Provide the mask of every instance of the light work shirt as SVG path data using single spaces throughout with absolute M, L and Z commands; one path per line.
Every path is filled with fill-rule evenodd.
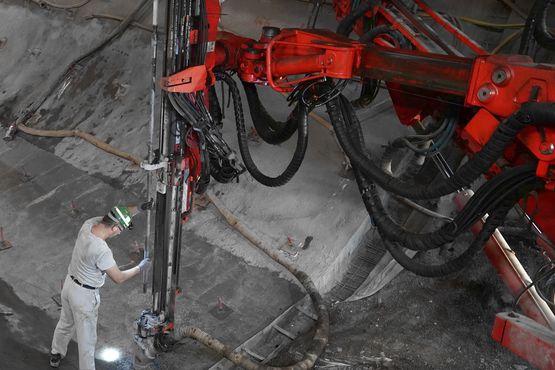
M 68 268 L 68 274 L 77 279 L 80 283 L 95 287 L 101 287 L 105 281 L 105 270 L 116 265 L 112 252 L 105 241 L 94 235 L 91 231 L 92 226 L 100 222 L 103 217 L 94 217 L 84 222 L 80 230 L 74 247 L 70 264 Z

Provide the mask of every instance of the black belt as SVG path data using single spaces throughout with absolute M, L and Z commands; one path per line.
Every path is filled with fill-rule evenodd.
M 80 283 L 77 279 L 70 275 L 70 277 L 73 281 L 74 282 L 78 285 L 84 288 L 92 290 L 98 289 L 89 285 Z

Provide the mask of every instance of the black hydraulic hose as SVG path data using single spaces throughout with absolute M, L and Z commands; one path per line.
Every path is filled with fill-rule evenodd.
M 274 120 L 266 110 L 261 102 L 258 94 L 256 85 L 252 83 L 242 82 L 253 123 L 253 124 L 259 137 L 267 143 L 275 145 L 287 141 L 294 133 L 299 125 L 299 120 L 303 119 L 300 115 L 300 103 L 297 104 L 289 116 L 286 122 L 279 122 Z
M 501 201 L 508 196 L 507 190 L 525 181 L 535 178 L 534 168 L 521 174 L 516 173 L 499 185 L 493 184 L 494 179 L 482 186 L 459 213 L 452 222 L 446 223 L 437 230 L 426 233 L 417 233 L 408 231 L 392 220 L 383 206 L 376 186 L 368 186 L 362 188 L 364 202 L 371 202 L 371 216 L 374 223 L 383 235 L 392 241 L 401 243 L 405 248 L 418 251 L 428 250 L 438 248 L 453 241 L 463 232 L 467 230 L 485 214 L 496 208 Z M 520 168 L 515 168 L 513 172 L 520 171 Z
M 248 141 L 239 89 L 232 77 L 225 73 L 215 72 L 216 78 L 225 82 L 229 87 L 233 101 L 237 129 L 237 133 L 239 148 L 245 166 L 254 179 L 266 186 L 273 187 L 281 186 L 285 184 L 291 179 L 301 166 L 306 150 L 308 142 L 308 107 L 299 102 L 298 125 L 297 129 L 298 133 L 297 145 L 293 157 L 283 173 L 275 177 L 270 177 L 262 173 L 257 167 L 253 160 L 248 147 Z
M 426 277 L 439 277 L 451 274 L 461 270 L 470 264 L 475 256 L 492 234 L 496 228 L 502 225 L 507 214 L 511 209 L 516 201 L 514 197 L 508 197 L 500 207 L 496 209 L 490 214 L 478 235 L 467 249 L 461 254 L 455 258 L 444 263 L 436 265 L 425 264 L 415 261 L 404 253 L 400 244 L 388 240 L 385 236 L 380 233 L 387 249 L 398 263 L 406 269 L 418 275 Z
M 438 248 L 447 243 L 454 241 L 456 237 L 469 228 L 486 213 L 497 207 L 499 202 L 509 195 L 506 189 L 512 189 L 524 180 L 534 179 L 536 166 L 533 162 L 519 167 L 509 169 L 484 184 L 470 200 L 453 221 L 444 225 L 434 232 L 422 233 L 416 233 L 408 231 L 392 220 L 386 211 L 382 203 L 376 186 L 368 183 L 366 179 L 359 171 L 355 171 L 356 179 L 364 202 L 368 209 L 374 223 L 383 235 L 392 241 L 400 242 L 408 249 L 420 251 Z M 342 114 L 350 131 L 350 137 L 360 150 L 364 144 L 360 127 L 357 123 L 356 114 L 344 96 L 340 100 Z
M 223 119 L 223 113 L 220 107 L 217 94 L 214 86 L 210 86 L 208 90 L 209 96 L 209 112 L 213 119 L 216 124 L 221 124 Z
M 362 151 L 356 148 L 348 134 L 346 123 L 340 108 L 340 99 L 334 99 L 327 103 L 328 113 L 339 142 L 343 149 L 350 159 L 354 166 L 385 190 L 404 197 L 414 199 L 430 199 L 444 196 L 469 185 L 490 168 L 493 163 L 500 157 L 506 146 L 512 143 L 518 133 L 529 124 L 540 125 L 555 125 L 555 103 L 539 103 L 533 102 L 523 104 L 519 110 L 498 126 L 494 133 L 483 149 L 464 165 L 458 169 L 452 177 L 434 183 L 427 186 L 410 183 L 396 178 L 385 172 L 379 167 Z
M 531 43 L 534 38 L 541 46 L 551 50 L 555 50 L 555 38 L 550 33 L 547 26 L 547 14 L 549 7 L 553 2 L 552 0 L 536 0 L 534 3 L 526 20 L 525 26 L 522 35 L 521 42 L 519 48 L 519 54 L 529 55 Z
M 539 18 L 536 23 L 534 30 L 534 36 L 537 42 L 543 47 L 550 50 L 555 50 L 555 37 L 549 32 L 547 24 L 547 14 L 550 7 L 555 1 L 551 0 L 537 0 L 538 3 L 543 1 L 542 8 L 539 12 Z
M 480 232 L 471 245 L 459 256 L 447 262 L 437 265 L 422 264 L 414 260 L 405 254 L 400 243 L 389 239 L 378 226 L 378 231 L 386 247 L 396 261 L 406 269 L 418 275 L 426 277 L 438 277 L 447 275 L 458 271 L 470 264 L 475 255 L 495 230 L 497 227 L 501 226 L 507 214 L 518 199 L 515 192 L 525 185 L 533 189 L 543 188 L 544 184 L 533 176 L 529 176 L 513 186 L 509 191 L 509 196 L 504 197 L 500 205 L 491 212 Z M 374 221 L 376 220 L 376 210 L 382 205 L 375 203 L 376 198 L 364 195 L 370 189 L 375 188 L 375 184 L 369 184 L 361 172 L 354 168 L 355 175 L 360 189 L 363 194 L 363 199 L 366 208 Z
M 354 23 L 368 11 L 374 6 L 379 4 L 379 1 L 375 0 L 371 0 L 359 5 L 355 10 L 351 10 L 350 14 L 343 18 L 336 29 L 336 33 L 342 35 L 347 36 L 351 33 Z
M 396 261 L 406 269 L 418 275 L 426 277 L 435 277 L 444 276 L 458 271 L 470 264 L 476 254 L 498 226 L 501 226 L 506 216 L 519 197 L 514 194 L 521 187 L 527 185 L 535 189 L 540 188 L 544 186 L 543 182 L 539 181 L 533 174 L 528 173 L 528 176 L 523 179 L 519 177 L 519 181 L 511 186 L 508 190 L 509 196 L 503 196 L 501 204 L 494 204 L 498 208 L 494 208 L 480 232 L 471 245 L 459 256 L 447 262 L 437 265 L 422 264 L 414 260 L 405 254 L 399 243 L 390 240 L 381 231 L 378 226 L 378 231 L 388 250 Z M 362 172 L 355 165 L 354 169 L 356 180 L 362 195 L 365 206 L 374 221 L 376 213 L 375 210 L 381 207 L 381 200 L 377 197 L 365 196 L 369 189 L 376 189 L 375 184 L 369 183 Z M 349 126 L 350 132 L 355 143 L 360 150 L 363 146 L 364 142 L 362 136 L 362 132 L 359 125 L 352 125 L 353 121 L 344 108 L 343 111 L 349 122 Z M 342 102 L 342 107 L 345 107 L 346 102 Z
M 533 38 L 535 28 L 536 28 L 538 10 L 541 5 L 542 0 L 537 0 L 533 5 L 526 20 L 524 28 L 522 34 L 519 47 L 518 53 L 524 55 L 528 55 Z
M 533 122 L 534 125 L 555 127 L 555 103 L 551 102 L 527 102 L 522 104 L 520 111 L 522 116 L 521 120 L 529 122 Z
M 386 25 L 382 25 L 373 28 L 360 37 L 358 41 L 362 43 L 371 43 L 375 37 L 376 38 L 379 35 L 393 30 L 392 26 Z

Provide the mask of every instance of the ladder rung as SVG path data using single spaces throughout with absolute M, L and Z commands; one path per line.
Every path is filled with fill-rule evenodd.
M 263 361 L 265 358 L 262 356 L 254 352 L 247 348 L 243 348 L 244 351 L 252 357 L 260 361 Z
M 295 340 L 296 338 L 297 337 L 293 334 L 287 331 L 287 330 L 276 325 L 272 325 L 272 327 L 285 336 L 291 339 L 291 340 Z
M 274 358 L 283 348 L 284 347 L 288 344 L 287 341 L 284 341 L 278 345 L 278 346 L 260 363 L 265 364 Z

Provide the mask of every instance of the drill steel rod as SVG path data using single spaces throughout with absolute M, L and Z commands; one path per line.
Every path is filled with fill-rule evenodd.
M 153 159 L 153 147 L 154 133 L 155 117 L 156 95 L 156 78 L 158 35 L 158 0 L 153 0 L 152 31 L 152 44 L 153 52 L 151 69 L 152 67 L 152 75 L 150 101 L 150 106 L 149 135 L 147 144 L 148 154 L 148 164 L 152 163 Z M 144 253 L 144 258 L 150 257 L 151 212 L 150 208 L 146 213 L 146 227 Z M 151 193 L 152 171 L 147 171 L 147 199 L 151 199 Z M 143 285 L 143 293 L 146 293 L 147 289 L 147 282 L 149 275 L 147 271 L 143 271 L 142 275 Z
M 483 248 L 485 254 L 514 297 L 518 297 L 522 295 L 517 303 L 525 314 L 537 322 L 551 329 L 555 329 L 555 316 L 548 305 L 539 295 L 535 286 L 531 286 L 532 280 L 507 242 L 497 228 Z M 455 200 L 456 205 L 460 210 L 472 196 L 474 193 L 470 189 L 459 193 Z M 472 226 L 471 231 L 476 235 L 479 231 L 480 227 L 478 223 Z

